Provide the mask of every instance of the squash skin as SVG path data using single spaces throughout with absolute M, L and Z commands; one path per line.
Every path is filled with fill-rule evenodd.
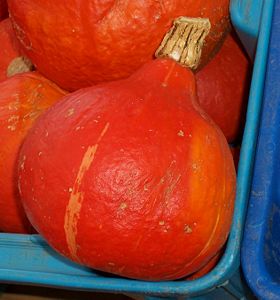
M 40 72 L 66 90 L 72 91 L 98 83 L 127 77 L 145 63 L 152 59 L 164 36 L 171 26 L 174 19 L 179 16 L 198 17 L 209 17 L 213 28 L 206 41 L 203 53 L 202 64 L 206 63 L 214 54 L 229 28 L 229 0 L 166 0 L 160 1 L 148 0 L 144 1 L 140 0 L 129 1 L 103 0 L 86 1 L 74 0 L 61 0 L 53 2 L 42 0 L 27 0 L 23 1 L 9 0 L 8 3 L 11 16 L 16 32 L 25 54 L 29 57 Z
M 231 33 L 226 39 L 221 49 L 215 57 L 201 70 L 196 75 L 198 97 L 200 105 L 221 129 L 229 143 L 240 141 L 245 121 L 245 117 L 250 85 L 251 71 L 251 64 L 235 34 Z
M 20 47 L 17 39 L 13 30 L 12 25 L 10 19 L 6 19 L 0 22 L 0 46 L 1 44 L 0 51 L 0 82 L 7 79 L 7 71 L 10 64 L 13 60 L 21 55 Z
M 0 21 L 8 17 L 8 12 L 7 1 L 5 0 L 0 0 Z
M 159 59 L 148 63 L 128 79 L 102 84 L 70 94 L 40 117 L 24 142 L 19 159 L 19 184 L 24 206 L 31 223 L 58 252 L 75 261 L 93 268 L 127 277 L 148 280 L 167 280 L 181 278 L 198 270 L 210 260 L 226 241 L 230 227 L 235 194 L 235 173 L 232 157 L 225 138 L 217 127 L 199 107 L 197 101 L 194 74 L 169 59 Z
M 33 232 L 31 226 L 25 215 L 20 199 L 17 188 L 17 161 L 18 153 L 24 138 L 38 116 L 52 104 L 66 93 L 38 73 L 37 72 L 16 75 L 0 83 L 0 137 L 0 187 L 0 232 L 23 233 Z

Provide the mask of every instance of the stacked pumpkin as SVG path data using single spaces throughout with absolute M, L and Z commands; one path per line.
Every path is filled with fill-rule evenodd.
M 178 279 L 195 273 L 204 274 L 217 258 L 228 236 L 233 212 L 236 180 L 233 159 L 228 144 L 239 140 L 243 125 L 249 63 L 235 36 L 230 31 L 228 0 L 211 1 L 201 0 L 145 1 L 91 1 L 61 0 L 54 2 L 39 0 L 27 0 L 20 3 L 15 0 L 8 0 L 10 18 L 0 23 L 0 43 L 5 46 L 0 51 L 0 91 L 0 185 L 0 230 L 6 232 L 30 233 L 33 229 L 30 224 L 60 253 L 78 263 L 100 270 L 136 279 L 161 280 Z

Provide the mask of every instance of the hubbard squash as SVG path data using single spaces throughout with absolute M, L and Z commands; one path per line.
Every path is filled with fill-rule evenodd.
M 37 117 L 52 104 L 65 94 L 65 92 L 37 73 L 25 73 L 16 75 L 0 83 L 0 170 L 0 231 L 18 233 L 25 233 L 31 231 L 31 227 L 26 217 L 21 204 L 17 188 L 16 163 L 19 150 L 24 139 L 28 131 Z
M 220 130 L 202 110 L 197 101 L 195 78 L 191 70 L 183 67 L 169 57 L 149 61 L 128 79 L 100 84 L 68 95 L 42 115 L 31 130 L 23 145 L 19 159 L 19 188 L 27 214 L 32 224 L 57 251 L 76 262 L 104 271 L 132 278 L 150 280 L 165 280 L 181 278 L 199 270 L 221 249 L 229 234 L 235 194 L 235 173 L 233 161 L 227 142 Z M 166 56 L 163 46 L 157 55 Z M 194 31 L 200 37 L 202 33 L 194 27 Z
M 55 1 L 37 0 L 8 0 L 9 9 L 16 33 L 24 52 L 32 61 L 40 72 L 66 90 L 74 90 L 101 82 L 114 80 L 127 77 L 146 62 L 151 60 L 166 31 L 170 28 L 174 19 L 180 16 L 209 18 L 212 26 L 203 51 L 202 65 L 214 54 L 229 28 L 229 0 L 166 0 L 160 1 L 156 0 L 135 0 L 131 1 L 101 0 L 86 1 L 76 0 L 59 0 Z
M 250 85 L 251 65 L 249 60 L 235 34 L 231 33 L 226 39 L 219 53 L 214 57 L 212 61 L 196 74 L 198 97 L 200 105 L 209 115 L 221 129 L 229 142 L 235 142 L 240 140 L 245 120 L 245 116 Z
M 29 59 L 23 56 L 20 50 L 19 43 L 17 39 L 13 30 L 11 22 L 9 18 L 8 18 L 0 22 L 0 46 L 1 44 L 0 51 L 0 82 L 7 79 L 7 78 L 19 73 L 31 71 L 33 67 Z

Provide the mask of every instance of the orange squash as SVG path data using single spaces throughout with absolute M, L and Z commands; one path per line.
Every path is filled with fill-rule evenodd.
M 66 96 L 42 116 L 31 130 L 22 148 L 19 160 L 19 186 L 26 211 L 32 224 L 57 251 L 77 262 L 96 269 L 132 278 L 150 280 L 167 280 L 181 278 L 199 270 L 216 255 L 226 241 L 230 228 L 235 192 L 235 173 L 233 161 L 227 142 L 220 130 L 200 108 L 197 101 L 195 78 L 192 72 L 169 58 L 159 58 L 146 64 L 128 79 L 102 84 L 75 92 Z M 163 46 L 157 55 L 162 56 L 168 46 Z M 194 34 L 201 36 L 194 25 Z
M 0 170 L 0 231 L 18 233 L 25 233 L 31 231 L 31 227 L 26 217 L 21 204 L 17 188 L 16 163 L 19 150 L 24 139 L 28 131 L 39 115 L 51 105 L 66 93 L 36 72 L 16 75 L 9 79 L 0 83 Z
M 251 65 L 249 60 L 235 34 L 231 33 L 226 39 L 219 53 L 214 57 L 212 61 L 196 74 L 198 97 L 200 105 L 209 115 L 221 129 L 229 142 L 235 142 L 240 140 L 245 122 L 245 116 L 250 85 Z
M 13 30 L 11 22 L 9 18 L 8 18 L 0 22 L 0 46 L 1 44 L 0 51 L 0 82 L 18 73 L 26 72 L 31 71 L 33 67 L 31 63 L 27 58 L 23 56 L 20 50 L 19 43 L 17 39 Z
M 119 1 L 113 0 L 96 0 L 92 1 L 66 0 L 49 1 L 41 0 L 8 0 L 10 14 L 19 40 L 24 52 L 32 61 L 40 72 L 66 90 L 74 90 L 101 82 L 114 80 L 127 77 L 146 62 L 152 60 L 155 52 L 165 34 L 171 26 L 174 19 L 180 16 L 209 18 L 212 26 L 203 51 L 202 65 L 214 54 L 229 28 L 229 0 L 166 0 L 162 1 L 148 0 Z

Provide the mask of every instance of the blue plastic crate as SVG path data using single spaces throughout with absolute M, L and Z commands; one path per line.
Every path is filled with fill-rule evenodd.
M 238 178 L 238 185 L 233 222 L 226 250 L 217 267 L 204 277 L 194 281 L 147 282 L 107 276 L 84 267 L 79 266 L 62 257 L 54 251 L 37 235 L 0 234 L 0 282 L 7 283 L 17 283 L 37 285 L 41 285 L 71 289 L 128 293 L 146 295 L 146 299 L 161 299 L 158 297 L 169 297 L 173 299 L 179 296 L 198 300 L 209 299 L 247 299 L 247 292 L 243 285 L 238 271 L 240 264 L 240 248 L 246 210 L 247 201 L 250 189 L 251 179 L 262 101 L 264 79 L 266 70 L 266 64 L 271 18 L 274 0 L 265 0 L 262 11 L 248 19 L 239 19 L 236 23 L 233 17 L 233 23 L 244 33 L 248 32 L 248 20 L 254 20 L 255 25 L 260 16 L 260 27 L 257 52 L 256 56 L 245 131 L 241 151 Z M 231 14 L 245 16 L 243 11 L 246 6 L 240 5 L 241 1 L 232 1 L 231 8 Z M 255 30 L 251 40 L 256 40 L 259 30 Z M 254 15 L 255 10 L 251 10 Z
M 257 38 L 259 30 L 261 19 L 261 14 L 263 5 L 266 0 L 231 0 L 231 18 L 236 30 L 248 53 L 253 59 L 255 52 L 257 44 Z
M 279 187 L 280 169 L 280 74 L 280 1 L 276 0 L 272 31 L 271 42 L 268 64 L 266 83 L 265 88 L 264 105 L 256 156 L 256 165 L 254 171 L 252 187 L 249 204 L 243 243 L 242 246 L 242 264 L 247 281 L 258 298 L 272 300 L 280 299 L 280 191 Z

